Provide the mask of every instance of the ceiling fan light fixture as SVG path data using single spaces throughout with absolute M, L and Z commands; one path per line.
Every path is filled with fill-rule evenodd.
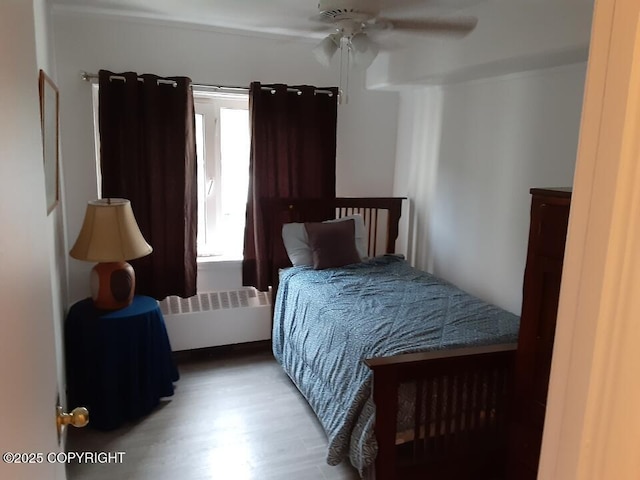
M 351 37 L 351 43 L 354 48 L 356 52 L 364 52 L 368 50 L 371 42 L 369 38 L 366 34 L 362 33 L 358 33 Z
M 359 33 L 354 35 L 349 39 L 350 45 L 350 53 L 354 68 L 361 70 L 367 69 L 372 63 L 378 54 L 379 50 L 378 45 L 374 42 L 364 33 Z
M 413 33 L 435 33 L 459 37 L 468 34 L 476 27 L 477 17 L 467 17 L 385 18 L 380 15 L 383 4 L 379 0 L 318 0 L 319 14 L 312 19 L 332 26 L 335 32 L 324 39 L 312 50 L 316 58 L 324 66 L 329 67 L 332 59 L 339 49 L 340 78 L 339 87 L 339 103 L 347 103 L 350 70 L 365 70 L 371 66 L 379 52 L 379 45 L 368 35 L 383 30 L 395 30 Z
M 329 67 L 331 60 L 339 48 L 341 35 L 338 33 L 333 33 L 324 38 L 313 50 L 315 56 L 317 61 L 325 67 Z

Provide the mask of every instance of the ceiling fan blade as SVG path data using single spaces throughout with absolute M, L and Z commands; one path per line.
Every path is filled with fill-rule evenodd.
M 379 5 L 381 9 L 387 10 L 393 8 L 401 8 L 409 6 L 414 6 L 418 5 L 419 6 L 424 5 L 424 0 L 380 0 Z
M 463 36 L 474 30 L 478 21 L 476 17 L 457 17 L 455 18 L 397 19 L 377 18 L 373 26 L 375 28 L 379 27 L 407 31 L 414 33 L 439 33 L 459 36 Z
M 308 21 L 326 25 L 328 23 L 332 23 L 332 20 L 328 17 L 319 13 L 317 13 L 307 18 L 310 20 Z
M 437 7 L 447 8 L 449 10 L 467 8 L 481 3 L 486 0 L 427 0 L 429 1 L 421 0 L 380 0 L 380 9 L 386 11 L 401 9 L 409 7 L 421 7 L 428 6 L 432 8 Z
M 313 33 L 318 32 L 327 32 L 327 34 L 333 33 L 338 30 L 337 28 L 332 26 L 325 23 L 325 24 L 310 25 L 306 28 Z

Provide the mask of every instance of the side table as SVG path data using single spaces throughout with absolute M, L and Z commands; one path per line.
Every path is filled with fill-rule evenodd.
M 159 404 L 160 398 L 174 395 L 173 383 L 179 379 L 179 374 L 172 358 L 171 349 L 163 317 L 156 300 L 150 297 L 136 295 L 131 305 L 121 310 L 107 311 L 97 309 L 90 298 L 78 302 L 71 307 L 65 323 L 65 344 L 67 381 L 69 405 L 88 407 L 90 414 L 90 426 L 103 430 L 109 430 L 148 414 Z

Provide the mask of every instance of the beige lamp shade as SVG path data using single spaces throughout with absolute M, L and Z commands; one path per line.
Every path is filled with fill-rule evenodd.
M 74 258 L 81 260 L 99 262 L 119 262 L 142 257 L 151 253 L 153 248 L 144 240 L 136 221 L 129 200 L 118 198 L 107 198 L 88 202 L 84 220 L 81 230 L 70 254 Z

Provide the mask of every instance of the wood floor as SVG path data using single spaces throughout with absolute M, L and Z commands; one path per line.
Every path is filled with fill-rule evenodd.
M 145 419 L 110 432 L 101 432 L 88 428 L 69 430 L 68 451 L 92 451 L 125 452 L 122 464 L 68 464 L 68 480 L 110 480 L 115 479 L 140 480 L 313 480 L 359 479 L 357 473 L 350 465 L 328 466 L 325 461 L 327 443 L 325 434 L 305 400 L 283 372 L 268 350 L 264 349 L 230 353 L 179 363 L 181 378 L 176 384 L 176 393 Z

